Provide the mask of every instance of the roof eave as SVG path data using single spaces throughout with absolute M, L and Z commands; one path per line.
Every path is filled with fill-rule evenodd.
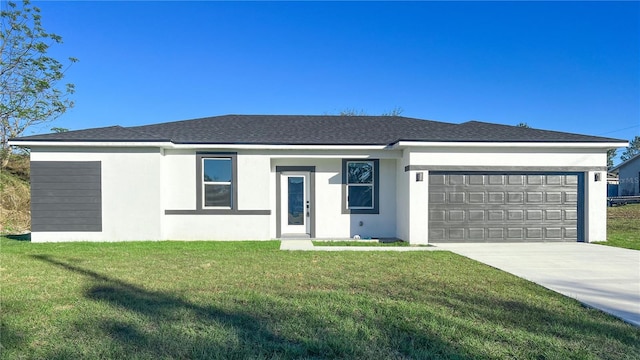
M 34 139 L 28 140 L 12 139 L 7 142 L 10 146 L 33 147 L 113 147 L 163 147 L 172 143 L 168 140 L 126 140 L 116 139 L 94 140 L 65 140 L 61 139 L 33 140 Z
M 244 143 L 211 143 L 199 142 L 195 143 L 148 140 L 71 140 L 11 140 L 8 144 L 12 146 L 31 147 L 156 147 L 166 149 L 225 149 L 276 150 L 296 149 L 297 150 L 320 150 L 324 149 L 331 150 L 343 149 L 360 150 L 383 150 L 390 147 L 385 144 L 304 144 L 268 143 L 258 144 Z
M 605 149 L 624 147 L 628 145 L 628 142 L 588 142 L 558 141 L 506 141 L 502 142 L 492 141 L 462 141 L 458 140 L 446 141 L 429 141 L 407 140 L 400 140 L 391 145 L 392 148 L 423 147 L 459 147 L 463 146 L 468 147 L 491 147 L 506 148 L 510 147 L 525 148 L 582 148 Z

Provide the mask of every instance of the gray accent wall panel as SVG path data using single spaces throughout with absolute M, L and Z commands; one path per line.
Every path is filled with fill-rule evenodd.
M 579 174 L 555 173 L 477 173 L 432 172 L 429 176 L 429 242 L 518 242 L 541 241 L 577 241 L 579 232 L 578 203 L 580 197 Z
M 82 162 L 78 161 L 31 161 L 31 204 L 32 232 L 78 231 L 97 232 L 102 231 L 101 161 Z

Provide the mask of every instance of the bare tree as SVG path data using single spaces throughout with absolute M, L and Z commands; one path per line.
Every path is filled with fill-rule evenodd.
M 404 110 L 400 107 L 397 106 L 395 107 L 389 111 L 384 112 L 380 115 L 385 116 L 400 116 Z
M 342 116 L 367 116 L 368 114 L 363 110 L 357 110 L 354 108 L 348 108 L 339 112 L 339 115 Z
M 338 115 L 343 116 L 368 116 L 367 112 L 361 109 L 362 110 L 357 110 L 354 108 L 347 108 L 347 109 L 340 111 Z M 400 107 L 395 106 L 392 110 L 383 112 L 380 116 L 400 116 L 404 110 Z

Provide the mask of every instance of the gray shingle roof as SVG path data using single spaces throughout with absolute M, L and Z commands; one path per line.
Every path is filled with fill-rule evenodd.
M 388 145 L 401 141 L 490 142 L 620 142 L 624 140 L 495 124 L 473 121 L 460 124 L 456 124 L 403 117 L 377 116 L 243 115 L 226 115 L 221 116 L 132 127 L 123 127 L 117 126 L 22 137 L 12 141 L 61 141 L 66 142 L 89 141 L 163 141 L 181 144 L 276 144 L 299 145 Z

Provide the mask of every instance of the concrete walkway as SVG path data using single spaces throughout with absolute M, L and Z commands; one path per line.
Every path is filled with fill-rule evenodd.
M 314 251 L 432 251 L 445 250 L 432 246 L 428 247 L 390 246 L 314 246 L 311 240 L 302 239 L 292 240 L 288 240 L 282 239 L 281 242 L 280 250 Z
M 440 249 L 448 250 L 510 273 L 538 284 L 588 305 L 611 314 L 633 325 L 640 326 L 640 251 L 624 249 L 600 245 L 580 243 L 544 243 L 500 244 L 471 243 L 467 244 L 434 244 Z

